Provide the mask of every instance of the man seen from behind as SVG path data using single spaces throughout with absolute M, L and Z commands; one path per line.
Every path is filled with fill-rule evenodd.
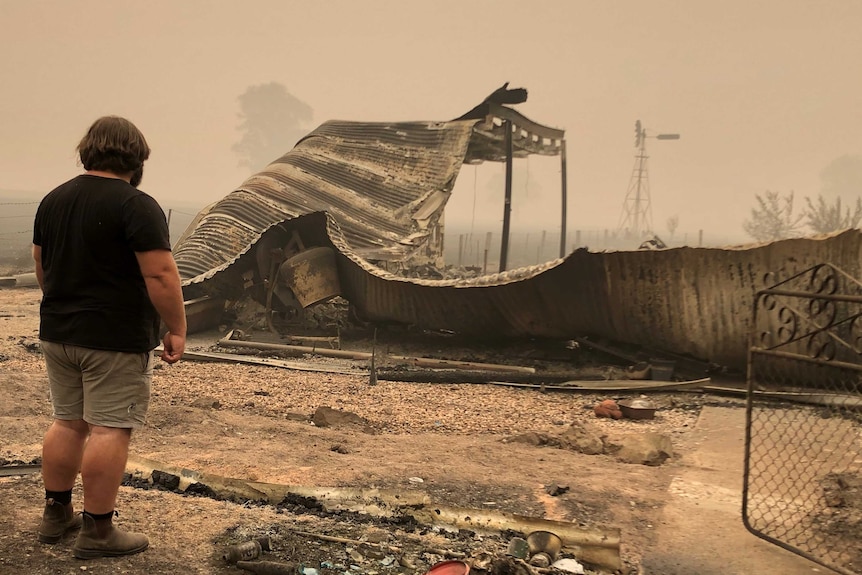
M 173 258 L 165 214 L 154 199 L 137 189 L 150 149 L 142 133 L 127 119 L 109 115 L 96 120 L 76 148 L 86 172 L 57 187 L 41 201 L 34 221 L 33 246 L 36 274 L 43 293 L 40 311 L 40 338 L 48 375 L 54 420 L 43 441 L 42 473 L 46 502 L 37 538 L 44 543 L 57 543 L 66 532 L 81 528 L 71 550 L 80 559 L 133 554 L 146 550 L 149 544 L 147 536 L 122 530 L 113 525 L 117 496 L 126 465 L 132 430 L 143 426 L 149 402 L 153 367 L 153 349 L 159 344 L 160 318 L 166 327 L 161 358 L 170 364 L 179 360 L 185 349 L 186 323 L 179 275 Z M 80 470 L 83 489 L 83 514 L 73 514 L 72 490 Z

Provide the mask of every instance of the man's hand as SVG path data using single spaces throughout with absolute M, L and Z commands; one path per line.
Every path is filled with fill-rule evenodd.
M 176 335 L 168 331 L 163 338 L 163 351 L 160 358 L 167 363 L 172 364 L 180 360 L 184 352 L 186 338 L 183 336 Z

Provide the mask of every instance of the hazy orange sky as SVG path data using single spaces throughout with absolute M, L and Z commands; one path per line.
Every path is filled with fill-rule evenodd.
M 723 229 L 738 237 L 755 195 L 768 189 L 815 196 L 820 192 L 819 172 L 838 156 L 862 154 L 860 55 L 862 51 L 862 2 L 854 0 L 818 1 L 781 0 L 704 2 L 687 0 L 615 1 L 334 1 L 246 0 L 239 2 L 193 0 L 107 1 L 0 0 L 0 78 L 0 189 L 45 192 L 79 172 L 73 148 L 89 124 L 99 115 L 122 114 L 142 128 L 153 149 L 142 187 L 167 207 L 216 201 L 238 186 L 248 174 L 230 147 L 239 139 L 237 97 L 250 85 L 277 81 L 315 110 L 309 130 L 328 119 L 383 121 L 452 119 L 467 110 L 505 81 L 529 89 L 529 101 L 517 108 L 531 119 L 567 130 L 570 229 L 614 228 L 618 223 L 634 160 L 633 125 L 639 118 L 650 132 L 679 132 L 683 137 L 677 142 L 649 141 L 650 179 L 655 227 L 661 233 L 668 216 L 679 215 L 680 230 Z M 557 224 L 559 162 L 538 159 L 515 164 L 542 185 L 528 200 L 514 197 L 514 226 Z M 472 167 L 465 167 L 447 216 L 451 222 L 471 221 L 474 188 L 479 198 L 478 220 L 500 222 L 497 204 L 482 206 L 488 193 L 480 184 L 503 169 L 492 164 L 475 177 Z

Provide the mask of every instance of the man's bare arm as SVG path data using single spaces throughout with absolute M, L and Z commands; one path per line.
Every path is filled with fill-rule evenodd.
M 35 264 L 35 272 L 40 289 L 44 292 L 44 272 L 42 266 L 42 250 L 41 246 L 33 244 L 32 249 L 32 253 Z
M 170 251 L 161 249 L 135 253 L 144 279 L 150 299 L 166 326 L 168 331 L 163 340 L 164 348 L 162 359 L 169 363 L 177 362 L 184 352 L 186 333 L 186 320 L 180 279 L 176 264 Z

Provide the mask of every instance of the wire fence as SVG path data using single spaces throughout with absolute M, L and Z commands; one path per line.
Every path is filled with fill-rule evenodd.
M 862 382 L 862 283 L 834 266 L 822 263 L 757 294 L 750 351 L 743 512 L 744 525 L 755 535 L 846 575 L 862 574 Z
M 444 242 L 444 259 L 446 264 L 461 267 L 476 267 L 488 273 L 498 272 L 502 247 L 502 231 L 461 232 L 447 227 Z M 510 232 L 505 268 L 512 269 L 539 264 L 561 257 L 560 230 L 538 230 Z M 594 251 L 637 250 L 648 237 L 628 234 L 623 231 L 604 229 L 575 230 L 567 233 L 561 254 L 566 255 L 581 247 Z M 695 247 L 726 245 L 731 242 L 724 241 L 719 236 L 698 231 L 693 233 L 679 233 L 662 241 L 668 247 L 690 246 Z
M 0 238 L 32 233 L 32 225 L 39 202 L 0 202 L 0 221 Z M 172 243 L 179 237 L 197 214 L 170 208 L 166 210 Z M 10 211 L 9 206 L 19 207 L 18 211 L 23 213 L 3 213 Z
M 31 252 L 33 228 L 33 221 L 40 201 L 11 201 L 9 202 L 0 202 L 0 275 L 29 271 L 32 267 L 32 259 Z M 168 218 L 171 241 L 172 245 L 176 242 L 197 214 L 190 211 L 181 210 L 173 208 L 166 208 L 165 213 Z
M 498 272 L 502 245 L 502 230 L 463 232 L 455 228 L 446 228 L 444 242 L 444 264 L 462 267 L 474 267 L 489 273 Z M 0 202 L 0 263 L 29 258 L 29 252 L 32 238 L 32 224 L 39 201 L 23 202 Z M 509 237 L 506 270 L 543 263 L 560 257 L 560 230 L 545 230 L 537 229 L 529 231 L 513 231 Z M 567 254 L 579 248 L 586 248 L 595 251 L 637 249 L 645 238 L 629 236 L 622 232 L 608 229 L 570 230 L 564 244 L 563 254 Z M 178 240 L 197 214 L 187 208 L 179 209 L 165 205 L 172 245 Z M 670 247 L 685 245 L 700 246 L 709 244 L 719 245 L 720 238 L 698 231 L 693 233 L 679 233 L 663 240 Z
M 33 218 L 39 203 L 38 201 L 0 201 L 0 276 L 32 269 L 31 247 L 32 243 L 32 230 Z

